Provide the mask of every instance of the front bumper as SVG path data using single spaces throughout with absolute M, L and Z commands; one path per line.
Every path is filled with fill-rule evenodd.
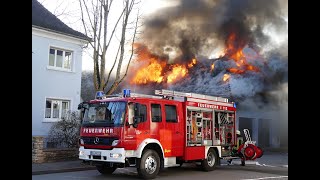
M 90 161 L 100 161 L 104 162 L 121 163 L 125 163 L 125 158 L 126 152 L 124 148 L 114 148 L 111 150 L 92 149 L 84 149 L 84 147 L 82 145 L 79 149 L 79 159 Z

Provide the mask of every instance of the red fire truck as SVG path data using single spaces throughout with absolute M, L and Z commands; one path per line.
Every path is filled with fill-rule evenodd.
M 111 174 L 118 168 L 122 168 L 130 166 L 135 166 L 140 177 L 147 179 L 151 179 L 156 177 L 160 169 L 168 167 L 181 166 L 182 163 L 193 162 L 200 164 L 204 171 L 213 171 L 220 163 L 220 159 L 227 159 L 230 163 L 233 158 L 240 158 L 243 166 L 246 159 L 252 160 L 262 156 L 262 151 L 259 147 L 255 146 L 255 142 L 251 140 L 249 133 L 245 131 L 247 140 L 244 144 L 238 142 L 235 126 L 236 122 L 236 107 L 234 102 L 229 102 L 227 98 L 211 96 L 193 93 L 189 93 L 167 90 L 156 90 L 154 95 L 149 95 L 132 93 L 126 89 L 123 94 L 111 96 L 105 96 L 102 92 L 98 92 L 96 98 L 87 103 L 82 103 L 78 106 L 83 110 L 83 118 L 79 142 L 79 157 L 83 162 L 95 165 L 98 171 L 103 174 Z

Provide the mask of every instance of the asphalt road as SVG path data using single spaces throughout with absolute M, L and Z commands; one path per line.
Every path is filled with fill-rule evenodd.
M 183 165 L 182 167 L 168 168 L 165 169 L 159 173 L 156 179 L 166 180 L 169 179 L 197 180 L 257 180 L 270 179 L 274 180 L 279 179 L 288 179 L 288 167 L 271 167 L 255 165 L 248 165 L 244 166 L 236 165 L 225 165 L 219 166 L 216 170 L 209 172 L 205 172 L 198 168 L 194 165 Z M 60 179 L 58 180 L 87 179 L 93 180 L 112 179 L 122 180 L 129 179 L 139 179 L 135 168 L 126 168 L 124 169 L 118 169 L 111 175 L 101 175 L 98 171 L 94 170 L 72 172 L 37 175 L 32 176 L 32 179 L 37 180 L 53 180 Z

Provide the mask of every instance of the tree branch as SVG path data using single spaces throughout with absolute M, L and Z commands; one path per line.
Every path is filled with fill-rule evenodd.
M 125 73 L 121 79 L 120 79 L 119 83 L 121 83 L 127 75 L 129 67 L 130 64 L 134 53 L 134 45 L 137 31 L 138 27 L 139 15 L 139 9 L 137 15 L 136 19 L 135 30 L 133 34 L 133 38 L 131 46 L 131 52 L 128 64 L 127 65 Z
M 111 68 L 107 77 L 107 80 L 103 87 L 105 88 L 109 82 L 111 75 L 112 72 L 114 68 L 117 61 L 117 58 L 120 51 L 120 46 L 119 44 L 119 48 L 118 48 L 114 63 L 113 64 L 112 68 Z
M 124 8 L 116 23 L 113 29 L 108 42 L 106 46 L 107 51 L 109 46 L 115 31 L 118 24 L 125 11 L 125 8 Z

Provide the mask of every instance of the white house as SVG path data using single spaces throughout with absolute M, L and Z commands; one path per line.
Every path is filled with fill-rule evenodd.
M 32 136 L 46 136 L 52 123 L 62 118 L 67 110 L 77 110 L 78 104 L 80 103 L 81 85 L 82 57 L 83 48 L 90 40 L 90 38 L 83 34 L 70 28 L 45 8 L 36 0 L 32 0 Z

